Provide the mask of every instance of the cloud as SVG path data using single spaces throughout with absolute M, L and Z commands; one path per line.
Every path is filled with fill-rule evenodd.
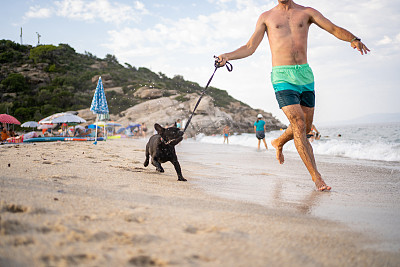
M 384 38 L 380 40 L 375 44 L 380 45 L 386 45 L 392 43 L 393 41 L 391 38 L 386 35 L 383 37 Z
M 194 18 L 187 17 L 176 20 L 164 18 L 161 23 L 142 29 L 138 27 L 128 27 L 108 31 L 110 42 L 104 45 L 110 49 L 113 49 L 115 54 L 126 54 L 148 56 L 142 49 L 151 53 L 152 48 L 154 51 L 153 55 L 168 51 L 175 51 L 179 50 L 184 53 L 191 54 L 202 54 L 211 50 L 217 50 L 228 47 L 229 45 L 227 40 L 245 43 L 250 36 L 257 20 L 263 8 L 253 5 L 243 6 L 239 9 L 215 11 L 207 16 L 201 15 Z M 139 51 L 140 49 L 141 53 L 135 51 Z
M 116 2 L 112 2 L 108 0 L 85 1 L 83 0 L 62 0 L 60 1 L 54 1 L 54 5 L 50 8 L 42 8 L 39 6 L 34 6 L 30 7 L 28 12 L 25 14 L 24 18 L 28 19 L 33 18 L 48 18 L 54 15 L 74 20 L 78 20 L 92 22 L 99 20 L 109 23 L 119 25 L 128 22 L 134 22 L 136 23 L 140 21 L 142 16 L 149 13 L 144 4 L 139 1 L 135 1 L 132 5 L 128 5 Z
M 65 0 L 61 1 L 56 1 L 55 3 L 57 10 L 57 15 L 63 17 L 80 20 L 90 21 L 99 20 L 109 23 L 121 24 L 121 23 L 129 21 L 133 21 L 137 22 L 140 20 L 140 16 L 148 12 L 145 7 L 143 3 L 136 1 L 132 7 L 128 5 L 115 2 L 113 3 L 107 0 L 88 1 L 78 0 Z
M 51 9 L 46 8 L 42 8 L 39 6 L 31 6 L 30 8 L 29 6 L 29 11 L 25 13 L 24 17 L 25 19 L 36 18 L 47 18 L 51 17 L 52 13 Z

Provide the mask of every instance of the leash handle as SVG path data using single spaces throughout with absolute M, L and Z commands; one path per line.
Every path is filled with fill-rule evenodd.
M 216 68 L 224 67 L 220 65 L 218 61 L 219 59 L 220 58 L 214 55 L 215 62 L 214 65 Z M 231 63 L 227 61 L 225 65 L 228 71 L 231 72 L 233 69 L 233 67 Z
M 193 110 L 193 111 L 188 120 L 183 131 L 184 134 L 185 132 L 188 127 L 195 112 L 201 100 L 210 84 L 218 68 L 223 67 L 219 65 L 218 61 L 218 57 L 214 56 L 215 60 L 216 59 L 214 63 L 215 68 L 213 73 L 210 78 L 206 86 L 202 92 L 200 97 L 197 102 Z M 230 73 L 233 69 L 233 67 L 231 63 L 227 62 L 226 63 L 225 65 L 227 69 Z

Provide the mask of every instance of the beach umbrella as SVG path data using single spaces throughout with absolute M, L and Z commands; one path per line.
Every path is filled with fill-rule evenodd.
M 106 126 L 118 127 L 122 126 L 122 124 L 113 122 L 108 122 L 107 121 Z
M 77 116 L 71 112 L 63 112 L 59 113 L 56 113 L 47 117 L 43 119 L 38 122 L 40 124 L 44 124 L 63 123 L 81 123 L 86 122 L 86 121 L 78 116 Z M 60 117 L 59 121 L 54 122 L 55 118 L 56 119 Z
M 86 121 L 86 120 L 76 115 L 74 115 L 70 113 L 66 113 L 64 115 L 60 116 L 59 116 L 51 120 L 51 123 L 85 123 Z
M 103 114 L 107 114 L 110 112 L 109 111 L 106 98 L 104 89 L 101 77 L 99 77 L 98 83 L 93 97 L 90 109 L 93 113 L 97 115 L 96 118 L 96 126 L 99 119 L 99 115 Z M 96 127 L 96 131 L 95 140 L 94 144 L 97 144 L 97 127 Z
M 125 128 L 121 128 L 115 133 L 119 134 L 125 131 L 127 129 Z
M 43 119 L 38 122 L 40 124 L 51 124 L 53 123 L 52 120 L 59 117 L 64 115 L 68 113 L 63 112 L 61 113 L 57 113 L 49 116 Z
M 142 125 L 138 124 L 130 123 L 129 126 L 126 127 L 126 129 L 135 128 L 135 127 L 139 127 Z
M 31 128 L 35 128 L 39 126 L 39 123 L 35 121 L 26 121 L 28 122 L 24 122 L 22 125 L 21 123 L 21 127 Z
M 6 114 L 0 114 L 0 121 L 1 123 L 14 124 L 20 125 L 21 123 L 14 117 L 10 115 Z

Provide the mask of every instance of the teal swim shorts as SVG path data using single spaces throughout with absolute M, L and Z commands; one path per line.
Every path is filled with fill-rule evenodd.
M 315 107 L 314 79 L 313 72 L 307 63 L 302 65 L 294 65 L 276 66 L 272 68 L 271 76 L 271 80 L 280 109 L 281 108 L 288 105 L 299 104 L 303 106 L 310 107 Z

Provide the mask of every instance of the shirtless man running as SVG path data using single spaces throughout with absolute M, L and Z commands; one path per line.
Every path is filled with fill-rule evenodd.
M 313 23 L 330 33 L 339 39 L 350 43 L 351 47 L 358 50 L 363 55 L 370 51 L 357 37 L 348 31 L 334 24 L 315 9 L 299 5 L 290 0 L 278 0 L 277 6 L 261 14 L 257 22 L 255 30 L 247 44 L 232 52 L 219 55 L 219 63 L 222 67 L 228 61 L 247 57 L 253 54 L 262 40 L 266 32 L 267 34 L 272 56 L 272 68 L 271 79 L 279 105 L 289 120 L 290 124 L 284 133 L 278 138 L 271 142 L 276 150 L 276 157 L 281 165 L 285 160 L 282 152 L 284 144 L 293 139 L 297 150 L 301 158 L 315 183 L 317 190 L 323 191 L 332 189 L 326 184 L 317 169 L 312 148 L 306 137 L 306 133 L 310 131 L 313 120 L 315 100 L 314 87 L 314 79 L 312 71 L 308 64 L 307 57 L 307 42 L 309 27 Z

